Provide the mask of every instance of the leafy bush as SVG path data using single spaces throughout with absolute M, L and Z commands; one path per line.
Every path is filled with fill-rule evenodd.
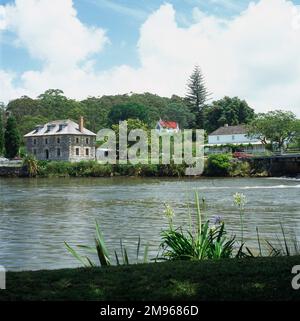
M 205 174 L 209 175 L 210 176 L 228 176 L 230 172 L 231 166 L 231 159 L 232 159 L 231 155 L 225 154 L 215 154 L 209 156 L 206 165 Z
M 91 169 L 89 173 L 91 177 L 107 177 L 112 175 L 113 171 L 113 169 L 111 165 L 107 164 L 104 165 L 100 164 L 94 164 Z
M 247 177 L 251 175 L 251 168 L 250 164 L 246 161 L 235 160 L 231 162 L 231 166 L 229 170 L 229 175 L 233 177 Z
M 162 255 L 160 259 L 175 260 L 199 260 L 212 259 L 229 258 L 233 256 L 235 237 L 228 238 L 224 223 L 217 219 L 213 225 L 209 220 L 202 222 L 202 216 L 199 203 L 198 195 L 196 193 L 196 219 L 197 217 L 196 227 L 192 226 L 192 222 L 190 222 L 190 228 L 184 232 L 181 226 L 180 228 L 174 229 L 172 220 L 174 215 L 171 208 L 167 207 L 165 212 L 169 222 L 169 228 L 161 232 L 162 241 L 160 246 L 163 250 Z
M 38 163 L 34 156 L 32 155 L 28 155 L 24 158 L 23 163 L 23 165 L 27 170 L 30 177 L 34 177 L 37 176 L 39 169 Z

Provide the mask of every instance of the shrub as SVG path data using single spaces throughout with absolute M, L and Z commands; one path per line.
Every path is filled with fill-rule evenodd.
M 202 214 L 200 208 L 198 195 L 196 193 L 196 217 L 197 219 L 196 226 L 192 226 L 192 222 L 190 218 L 190 227 L 188 230 L 184 231 L 182 227 L 176 228 L 173 227 L 173 220 L 174 212 L 168 205 L 166 208 L 165 213 L 169 221 L 169 228 L 161 232 L 162 241 L 160 246 L 163 250 L 162 255 L 160 259 L 175 260 L 199 260 L 212 259 L 229 258 L 233 256 L 235 237 L 227 237 L 224 221 L 223 223 L 220 218 L 216 218 L 213 225 L 209 220 L 202 221 Z
M 94 164 L 90 170 L 90 176 L 95 177 L 107 177 L 112 175 L 113 171 L 113 169 L 111 165 L 107 164 Z
M 37 176 L 39 169 L 38 163 L 34 156 L 32 155 L 28 155 L 24 158 L 23 162 L 23 166 L 27 169 L 29 177 L 33 177 Z
M 232 157 L 230 155 L 226 154 L 217 154 L 213 155 L 209 155 L 206 165 L 205 174 L 209 175 L 210 176 L 228 176 L 230 172 L 231 165 L 231 161 Z
M 96 164 L 98 164 L 94 161 L 79 161 L 81 162 L 69 163 L 69 175 L 75 177 L 79 177 L 90 176 L 92 171 L 92 167 Z
M 236 176 L 243 177 L 247 177 L 251 175 L 251 167 L 249 163 L 250 162 L 244 161 L 235 160 L 231 162 L 231 166 L 229 171 L 229 175 L 233 177 L 238 177 Z
M 44 170 L 43 169 L 44 175 L 49 175 L 68 176 L 69 174 L 69 169 L 71 164 L 69 162 L 59 161 L 50 161 L 45 163 Z
M 153 177 L 158 176 L 159 172 L 158 165 L 152 164 L 145 164 L 147 165 L 143 165 L 141 169 L 141 175 L 144 176 L 149 177 Z

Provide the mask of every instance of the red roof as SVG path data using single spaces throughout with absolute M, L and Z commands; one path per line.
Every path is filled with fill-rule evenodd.
M 172 129 L 176 129 L 178 126 L 177 122 L 171 121 L 166 121 L 160 120 L 160 122 L 159 122 L 162 127 Z

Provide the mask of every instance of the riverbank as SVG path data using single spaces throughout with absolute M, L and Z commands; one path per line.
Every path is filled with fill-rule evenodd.
M 33 161 L 27 165 L 21 166 L 0 166 L 0 176 L 5 177 L 114 177 L 118 176 L 131 177 L 186 177 L 187 164 L 138 164 L 134 165 L 130 164 L 100 164 L 95 161 L 70 162 L 60 161 Z M 202 174 L 197 176 L 212 177 L 265 177 L 269 176 L 268 172 L 261 168 L 257 169 L 251 167 L 247 161 L 242 161 L 225 159 L 209 159 L 205 164 L 204 170 Z
M 102 268 L 52 270 L 17 272 L 7 272 L 7 290 L 0 292 L 0 300 L 108 300 L 115 300 L 119 301 L 126 300 L 203 300 L 218 301 L 227 300 L 242 301 L 300 300 L 300 291 L 292 290 L 291 281 L 294 276 L 291 272 L 293 266 L 300 264 L 300 256 L 288 257 L 259 258 L 247 259 L 233 259 L 214 261 L 191 262 L 183 261 L 145 264 L 126 266 L 117 266 Z

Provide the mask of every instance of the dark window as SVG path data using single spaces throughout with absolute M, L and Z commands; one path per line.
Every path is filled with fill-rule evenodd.
M 47 148 L 45 151 L 45 158 L 48 159 L 49 159 L 49 151 Z
M 45 144 L 48 144 L 48 138 L 45 139 Z
M 37 150 L 35 148 L 33 151 L 34 156 L 35 155 L 37 154 Z
M 35 138 L 33 141 L 34 146 L 35 144 L 36 146 L 36 142 L 37 142 Z
M 61 149 L 59 147 L 57 150 L 57 156 L 60 157 L 61 155 Z
M 86 156 L 89 156 L 89 149 L 87 147 L 86 152 Z
M 89 138 L 86 138 L 86 144 L 89 144 Z
M 79 138 L 77 136 L 76 138 L 76 144 L 80 143 L 79 142 Z
M 57 143 L 60 144 L 60 138 L 58 136 L 57 141 Z
M 76 153 L 76 156 L 79 156 L 79 148 L 76 148 L 76 152 L 75 150 Z

